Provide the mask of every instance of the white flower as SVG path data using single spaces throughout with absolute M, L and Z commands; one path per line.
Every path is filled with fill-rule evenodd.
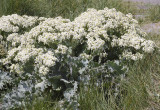
M 56 62 L 58 59 L 54 56 L 53 52 L 49 51 L 47 53 L 43 54 L 43 53 L 38 55 L 35 60 L 35 64 L 36 63 L 40 65 L 45 65 L 46 67 L 50 67 L 54 66 Z
M 105 42 L 105 41 L 101 39 L 96 37 L 97 38 L 89 38 L 87 42 L 88 46 L 88 49 L 94 50 L 103 49 Z
M 19 74 L 22 74 L 24 72 L 22 68 L 19 64 L 12 64 L 10 67 L 10 72 L 15 72 Z
M 43 64 L 39 69 L 39 73 L 45 75 L 49 72 L 49 68 L 44 66 Z
M 149 40 L 147 41 L 146 41 L 141 44 L 143 47 L 143 51 L 147 52 L 148 53 L 152 53 L 153 52 L 155 47 L 155 43 L 153 41 Z
M 143 58 L 143 54 L 138 53 L 134 54 L 131 53 L 133 52 L 131 52 L 124 51 L 122 55 L 122 58 L 125 58 L 129 60 L 135 60 L 133 61 L 139 60 Z
M 65 45 L 58 45 L 58 47 L 55 51 L 55 53 L 57 53 L 66 54 L 68 49 Z
M 3 16 L 0 18 L 0 30 L 4 31 L 5 32 L 17 32 L 19 31 L 19 27 L 18 26 L 22 26 L 22 27 L 26 28 L 34 25 L 37 21 L 37 17 L 33 17 L 24 15 L 25 16 L 20 16 L 16 14 L 11 14 L 13 15 Z M 15 25 L 19 25 L 17 26 Z
M 45 44 L 53 43 L 58 40 L 58 38 L 56 34 L 52 33 L 43 33 L 43 35 L 38 36 L 38 40 L 39 42 L 43 42 Z
M 81 58 L 87 59 L 91 59 L 92 57 L 92 56 L 85 53 L 83 53 L 79 55 Z

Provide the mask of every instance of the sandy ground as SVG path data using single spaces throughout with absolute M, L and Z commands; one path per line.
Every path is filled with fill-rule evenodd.
M 147 33 L 151 33 L 160 34 L 160 22 L 156 23 L 143 24 L 142 26 L 141 26 L 143 30 L 147 32 Z
M 141 28 L 145 30 L 143 31 L 146 31 L 148 33 L 153 33 L 160 34 L 160 22 L 156 23 L 143 24 L 141 27 L 143 27 Z M 125 1 L 140 2 L 151 5 L 160 5 L 160 0 L 123 0 Z M 139 3 L 137 3 L 137 8 L 142 9 L 148 9 L 148 7 L 146 7 L 146 5 Z M 138 15 L 135 15 L 136 20 L 137 19 L 141 18 L 145 18 L 146 15 L 142 14 Z
M 127 1 L 140 2 L 152 4 L 157 5 L 157 4 L 160 5 L 160 0 L 124 0 Z

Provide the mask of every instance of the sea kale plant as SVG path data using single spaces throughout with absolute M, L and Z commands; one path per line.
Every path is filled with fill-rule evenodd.
M 144 54 L 154 52 L 156 46 L 153 41 L 144 39 L 146 35 L 131 14 L 124 15 L 124 14 L 113 9 L 106 8 L 103 10 L 89 9 L 76 18 L 72 22 L 68 19 L 63 19 L 62 17 L 50 18 L 27 16 L 20 16 L 16 14 L 0 17 L 0 35 L 1 43 L 7 51 L 7 55 L 0 59 L 1 66 L 0 77 L 0 96 L 2 99 L 2 109 L 19 108 L 24 107 L 28 104 L 31 104 L 35 97 L 43 96 L 44 93 L 50 92 L 54 97 L 59 96 L 61 109 L 66 108 L 78 109 L 79 105 L 77 101 L 79 86 L 80 83 L 87 84 L 95 75 L 95 85 L 102 86 L 102 81 L 109 84 L 117 79 L 126 74 L 126 68 L 122 61 L 134 61 L 142 59 Z

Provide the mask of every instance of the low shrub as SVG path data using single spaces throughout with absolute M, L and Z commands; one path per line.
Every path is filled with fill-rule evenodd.
M 8 52 L 6 57 L 1 60 L 2 65 L 9 74 L 16 74 L 12 76 L 11 84 L 6 82 L 1 84 L 1 90 L 6 91 L 4 85 L 7 83 L 8 87 L 6 94 L 1 94 L 3 97 L 3 108 L 18 108 L 25 107 L 27 103 L 31 103 L 34 97 L 43 96 L 43 93 L 49 92 L 53 94 L 54 97 L 58 96 L 61 108 L 77 109 L 79 105 L 77 101 L 79 83 L 82 82 L 86 85 L 89 83 L 92 76 L 96 76 L 95 85 L 102 86 L 104 82 L 108 85 L 107 89 L 114 83 L 113 88 L 116 88 L 121 76 L 126 75 L 127 69 L 123 63 L 124 61 L 134 61 L 142 59 L 144 53 L 153 53 L 156 47 L 153 41 L 145 39 L 146 34 L 141 29 L 136 20 L 129 14 L 125 15 L 120 12 L 118 12 L 114 9 L 105 8 L 104 10 L 89 9 L 76 18 L 72 22 L 68 19 L 64 19 L 61 17 L 52 18 L 24 16 L 20 16 L 15 14 L 1 17 L 0 20 L 0 28 L 3 44 Z M 2 76 L 6 74 L 5 72 L 1 72 Z M 3 77 L 1 77 L 3 82 Z M 115 93 L 119 91 L 115 91 Z

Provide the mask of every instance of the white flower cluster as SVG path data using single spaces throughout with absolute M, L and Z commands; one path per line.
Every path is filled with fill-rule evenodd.
M 14 72 L 19 74 L 24 72 L 22 66 L 21 67 L 18 63 L 16 64 L 12 64 L 10 67 L 10 72 Z
M 142 43 L 143 51 L 148 53 L 152 53 L 154 51 L 155 47 L 156 46 L 154 42 L 150 40 L 148 40 Z
M 120 37 L 122 38 L 114 38 L 112 44 L 112 46 L 128 47 L 132 47 L 136 49 L 137 50 L 141 49 L 143 46 L 143 51 L 150 53 L 153 52 L 155 45 L 155 43 L 154 42 L 149 40 L 145 40 L 144 38 L 140 37 L 141 36 L 137 34 L 132 32 L 133 33 L 127 33 L 122 36 Z M 148 48 L 148 52 L 147 50 Z
M 137 52 L 136 54 L 132 54 L 132 52 L 130 52 L 124 51 L 122 54 L 123 58 L 135 60 L 138 60 L 143 58 L 143 54 L 141 54 Z
M 8 51 L 8 55 L 7 58 L 3 59 L 3 64 L 12 63 L 10 70 L 19 73 L 23 71 L 23 66 L 32 59 L 34 67 L 34 71 L 39 73 L 46 74 L 49 72 L 49 68 L 55 65 L 60 60 L 56 56 L 60 54 L 64 55 L 65 54 L 73 55 L 88 59 L 93 59 L 95 56 L 106 57 L 115 52 L 117 52 L 111 49 L 116 48 L 120 48 L 121 52 L 117 55 L 120 58 L 124 58 L 128 59 L 137 60 L 142 58 L 144 52 L 150 53 L 154 51 L 155 45 L 153 41 L 147 40 L 145 38 L 146 35 L 140 28 L 137 21 L 133 19 L 131 14 L 125 15 L 120 12 L 118 12 L 114 9 L 105 8 L 104 10 L 89 9 L 76 18 L 72 22 L 68 19 L 64 19 L 60 17 L 54 18 L 45 18 L 41 17 L 39 18 L 35 17 L 21 16 L 16 15 L 4 16 L 0 18 L 0 30 L 7 32 L 14 32 L 8 36 L 7 39 L 13 45 L 12 49 Z M 35 23 L 39 24 L 28 31 L 30 32 L 24 32 L 23 34 L 15 33 L 22 27 L 28 28 L 26 27 L 34 26 Z
M 37 18 L 39 17 L 34 17 L 23 15 L 25 16 L 20 16 L 16 14 L 11 14 L 13 15 L 3 16 L 0 18 L 0 30 L 7 32 L 17 32 L 19 31 L 19 27 L 21 27 L 26 28 L 34 25 L 37 21 Z
M 42 74 L 47 74 L 49 72 L 49 68 L 55 65 L 55 62 L 58 60 L 56 59 L 58 58 L 54 57 L 54 53 L 50 51 L 47 51 L 47 54 L 44 49 L 40 48 L 35 48 L 31 47 L 25 48 L 18 47 L 13 49 L 8 52 L 8 57 L 2 60 L 4 64 L 8 64 L 11 63 L 12 65 L 10 67 L 11 72 L 22 73 L 24 72 L 23 69 L 25 66 L 31 66 L 29 65 L 25 65 L 31 60 L 32 60 L 35 62 L 33 63 L 35 72 L 38 72 Z M 11 60 L 17 63 L 15 63 L 15 64 L 11 62 Z
M 55 51 L 55 53 L 57 53 L 66 54 L 68 49 L 69 48 L 64 45 L 58 45 L 58 47 Z
M 92 56 L 85 53 L 81 53 L 83 54 L 80 54 L 80 57 L 84 59 L 92 59 Z
M 50 51 L 48 51 L 48 52 L 44 54 L 40 54 L 39 52 L 39 54 L 36 58 L 35 61 L 36 65 L 34 66 L 38 69 L 39 67 L 39 73 L 44 74 L 44 75 L 48 73 L 49 71 L 49 67 L 51 67 L 55 65 L 55 62 L 58 60 L 55 56 L 54 58 L 54 53 Z
M 20 37 L 18 33 L 14 33 L 10 34 L 7 38 L 7 41 L 11 42 L 12 47 L 13 46 L 16 46 L 16 44 L 21 42 L 21 41 Z
M 94 37 L 96 38 L 90 37 L 92 38 L 89 38 L 87 42 L 88 46 L 88 49 L 91 50 L 96 50 L 100 49 L 104 47 L 105 41 L 99 38 Z
M 43 42 L 44 44 L 48 44 L 54 42 L 58 39 L 56 35 L 49 33 L 43 33 L 42 35 L 38 36 L 38 40 L 39 42 Z

